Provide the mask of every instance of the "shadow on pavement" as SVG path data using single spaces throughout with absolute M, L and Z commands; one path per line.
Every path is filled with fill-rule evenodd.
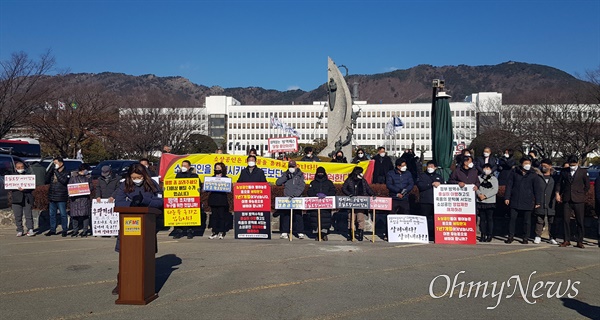
M 564 306 L 571 309 L 577 311 L 581 315 L 590 319 L 600 319 L 600 306 L 593 306 L 589 304 L 575 299 L 567 298 L 560 298 Z
M 158 294 L 172 273 L 173 271 L 177 270 L 176 266 L 180 265 L 182 262 L 181 258 L 178 257 L 174 254 L 169 254 L 156 258 L 156 276 L 155 281 L 156 291 Z

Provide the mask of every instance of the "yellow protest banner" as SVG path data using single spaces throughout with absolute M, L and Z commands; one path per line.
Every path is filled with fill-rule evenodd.
M 164 179 L 164 190 L 163 194 L 164 200 L 164 226 L 197 226 L 201 225 L 200 208 L 200 193 L 199 188 L 200 184 L 198 178 L 183 178 L 177 179 Z
M 180 170 L 182 160 L 189 160 L 194 171 L 204 182 L 204 177 L 213 175 L 213 172 L 215 163 L 222 162 L 227 166 L 227 176 L 231 178 L 233 183 L 236 182 L 242 169 L 246 168 L 246 160 L 247 156 L 241 155 L 215 154 L 200 154 L 180 155 L 164 154 L 161 160 L 160 174 L 163 179 L 173 179 Z M 313 179 L 317 168 L 321 166 L 325 168 L 329 178 L 335 183 L 343 183 L 352 171 L 354 167 L 359 166 L 363 168 L 365 179 L 371 181 L 373 161 L 363 161 L 358 164 L 344 163 L 320 162 L 305 162 L 297 161 L 297 165 L 304 174 L 305 181 L 308 185 Z M 269 158 L 257 157 L 256 166 L 263 170 L 269 183 L 275 184 L 276 179 L 280 177 L 288 168 L 288 161 L 283 161 Z

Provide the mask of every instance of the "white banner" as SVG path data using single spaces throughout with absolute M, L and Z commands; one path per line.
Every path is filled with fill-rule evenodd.
M 474 185 L 465 185 L 462 189 L 456 184 L 443 184 L 433 190 L 434 194 L 434 210 L 435 214 L 465 214 L 476 215 L 476 197 L 474 189 Z
M 4 181 L 4 188 L 7 190 L 18 190 L 19 188 L 26 189 L 36 189 L 36 182 L 35 175 L 6 175 Z
M 92 232 L 93 236 L 117 236 L 119 232 L 119 213 L 114 211 L 115 204 L 108 201 L 108 199 L 101 199 L 101 201 L 92 200 L 92 213 L 91 217 L 92 221 Z
M 404 215 L 395 215 L 391 214 L 387 216 L 388 221 L 388 242 L 409 243 L 429 243 L 428 226 L 426 216 Z

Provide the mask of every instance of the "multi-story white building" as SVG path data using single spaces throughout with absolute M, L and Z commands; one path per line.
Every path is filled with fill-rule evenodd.
M 268 155 L 267 138 L 291 136 L 290 134 L 271 126 L 271 118 L 276 118 L 297 130 L 299 134 L 299 143 L 311 144 L 316 139 L 327 139 L 327 124 L 328 108 L 325 102 L 315 102 L 311 105 L 243 105 L 232 97 L 220 96 L 208 96 L 205 103 L 209 124 L 209 134 L 213 139 L 223 141 L 224 135 L 228 141 L 224 147 L 229 154 L 245 154 L 252 148 L 256 148 L 259 154 Z M 404 149 L 413 147 L 417 150 L 426 150 L 424 158 L 431 158 L 431 103 L 379 104 L 370 104 L 365 101 L 354 101 L 353 110 L 359 112 L 352 143 L 354 147 L 372 147 L 385 146 L 391 154 L 400 155 Z M 476 119 L 475 112 L 477 104 L 489 99 L 501 100 L 501 93 L 478 93 L 468 98 L 466 102 L 450 102 L 454 131 L 454 140 L 457 145 L 463 143 L 468 145 L 476 133 Z M 383 130 L 392 117 L 400 117 L 404 125 L 394 136 L 386 136 Z

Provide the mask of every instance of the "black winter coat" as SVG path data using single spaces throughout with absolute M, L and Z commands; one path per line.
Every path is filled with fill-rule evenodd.
M 524 173 L 519 166 L 511 171 L 505 191 L 505 199 L 510 201 L 509 205 L 512 209 L 521 210 L 529 210 L 533 211 L 536 204 L 541 204 L 542 200 L 542 191 L 540 187 L 539 178 L 538 174 L 531 170 Z
M 65 202 L 69 200 L 68 190 L 67 186 L 70 178 L 69 174 L 63 166 L 61 171 L 57 170 L 53 168 L 48 171 L 45 178 L 46 184 L 50 184 L 48 195 L 49 201 L 56 202 Z
M 95 191 L 95 198 L 102 198 L 106 199 L 112 197 L 114 198 L 114 194 L 119 184 L 119 178 L 111 174 L 107 179 L 101 176 L 97 181 L 97 185 Z
M 310 197 L 315 197 L 318 193 L 322 193 L 328 196 L 335 196 L 336 192 L 335 186 L 332 181 L 326 178 L 321 179 L 315 178 L 310 184 L 307 194 Z M 331 226 L 331 210 L 325 209 L 321 209 L 321 229 L 329 229 Z M 313 230 L 317 230 L 318 226 L 318 212 L 315 210 L 309 212 L 311 222 L 311 226 Z
M 355 179 L 350 176 L 345 181 L 342 187 L 342 191 L 345 195 L 350 196 L 350 195 L 355 196 L 373 196 L 374 192 L 373 191 L 365 179 Z
M 417 182 L 417 186 L 419 190 L 419 202 L 426 204 L 434 204 L 433 189 L 433 182 L 439 182 L 440 184 L 444 184 L 443 178 L 439 174 L 434 172 L 433 174 L 427 173 L 421 173 L 418 178 Z
M 498 174 L 499 185 L 506 185 L 511 174 L 511 171 L 516 164 L 516 161 L 511 157 L 512 158 L 501 157 L 498 161 L 498 168 L 499 176 Z
M 246 168 L 242 169 L 242 170 L 238 179 L 237 182 L 267 182 L 264 172 L 261 168 L 255 167 L 254 168 L 251 172 L 247 166 Z
M 226 192 L 210 192 L 209 196 L 208 197 L 208 205 L 211 207 L 225 207 L 229 208 L 228 193 Z M 220 177 L 227 178 L 225 174 Z
M 374 163 L 373 175 L 372 184 L 386 184 L 386 177 L 388 172 L 394 169 L 394 166 L 390 157 L 386 155 L 386 156 L 382 157 L 378 154 L 373 157 Z

